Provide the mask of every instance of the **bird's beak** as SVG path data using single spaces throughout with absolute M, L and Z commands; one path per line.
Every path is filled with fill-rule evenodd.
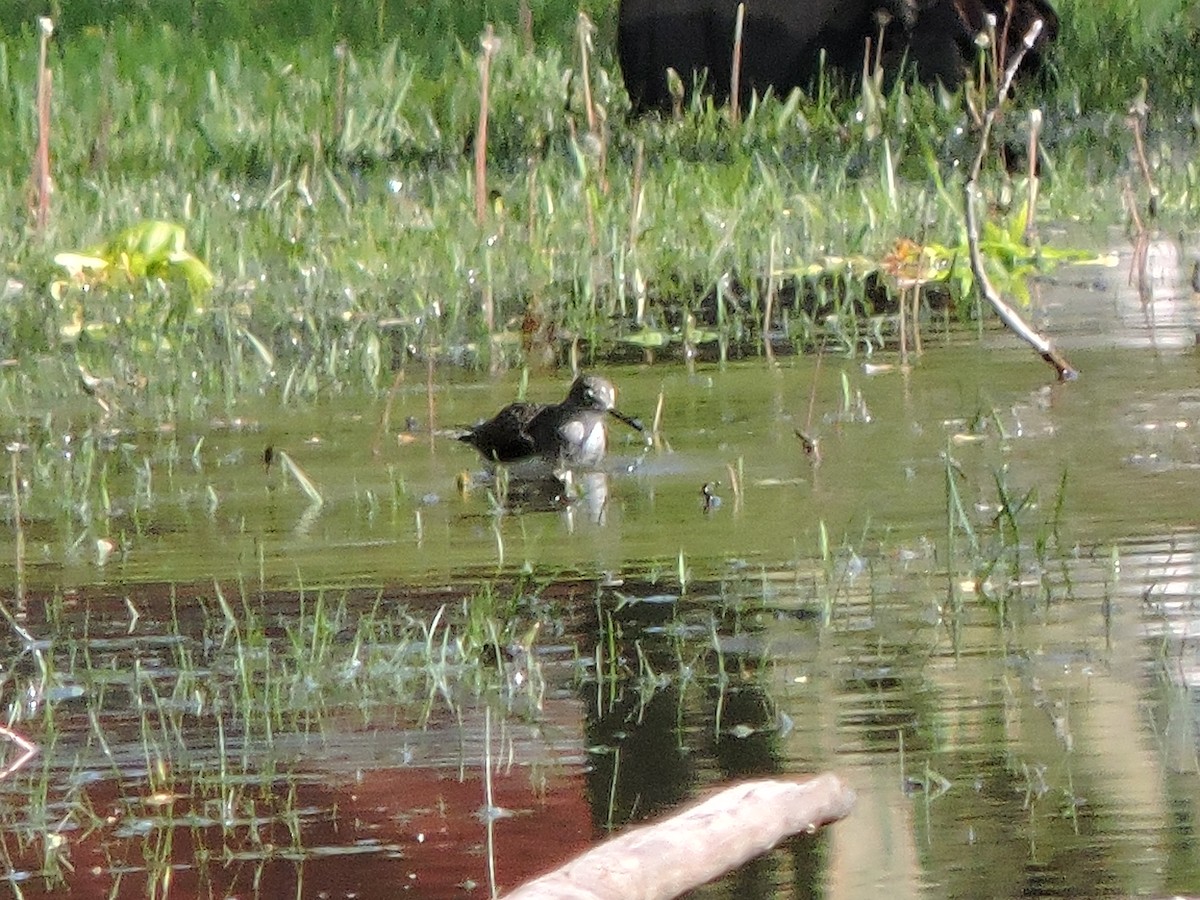
M 627 415 L 612 407 L 608 412 L 612 416 L 640 433 L 644 433 L 645 429 L 641 421 L 638 419 Z

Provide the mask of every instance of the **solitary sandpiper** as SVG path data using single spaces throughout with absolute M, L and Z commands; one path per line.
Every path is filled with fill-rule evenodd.
M 577 467 L 589 468 L 597 466 L 603 459 L 607 450 L 606 416 L 611 415 L 640 432 L 644 430 L 639 421 L 622 413 L 615 408 L 616 389 L 608 379 L 593 373 L 576 377 L 562 403 L 550 405 L 517 401 L 504 407 L 492 418 L 473 427 L 458 439 L 475 447 L 487 461 L 508 464 L 519 478 Z

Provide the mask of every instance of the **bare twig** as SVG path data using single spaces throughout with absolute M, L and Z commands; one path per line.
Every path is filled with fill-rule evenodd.
M 483 226 L 487 215 L 487 140 L 490 97 L 490 80 L 492 59 L 499 47 L 499 41 L 495 36 L 493 27 L 489 22 L 481 39 L 482 54 L 479 64 L 481 76 L 480 110 L 474 150 L 475 190 L 476 216 L 478 225 Z M 490 277 L 485 284 L 481 300 L 481 312 L 488 335 L 493 335 L 495 327 L 495 311 L 492 292 L 492 283 Z
M 585 215 L 589 238 L 589 245 L 594 251 L 599 247 L 599 241 L 594 206 L 585 190 L 582 204 Z M 569 135 L 573 144 L 578 147 L 579 138 L 574 119 L 570 117 L 567 121 Z M 579 148 L 581 152 L 583 148 Z
M 680 121 L 683 116 L 683 104 L 686 94 L 686 90 L 682 78 L 674 68 L 668 67 L 665 72 L 668 85 L 668 91 L 672 100 L 672 112 L 674 121 Z
M 522 37 L 524 48 L 527 54 L 532 54 L 534 50 L 533 21 L 533 14 L 528 0 L 520 0 L 518 8 L 518 20 Z
M 741 510 L 742 498 L 741 479 L 739 473 L 739 467 L 735 467 L 734 463 L 727 463 L 726 466 L 731 490 L 734 497 L 734 506 L 735 510 Z
M 919 313 L 920 308 L 921 292 L 920 283 L 913 288 L 912 297 L 912 311 L 911 315 L 913 324 L 914 352 L 920 357 L 923 353 L 923 347 L 921 333 Z M 923 256 L 922 259 L 918 264 L 919 269 L 923 261 Z
M 22 518 L 21 489 L 19 474 L 18 456 L 21 448 L 20 444 L 9 445 L 11 467 L 10 474 L 11 500 L 15 537 L 15 559 L 14 563 L 16 580 L 15 597 L 18 608 L 23 608 L 25 600 L 25 535 Z
M 580 50 L 582 79 L 585 107 L 587 117 L 589 132 L 595 135 L 597 131 L 597 121 L 590 84 L 589 63 L 589 51 L 591 44 L 591 37 L 596 29 L 586 14 L 581 9 L 577 15 L 577 38 Z
M 794 433 L 801 443 L 804 452 L 814 469 L 820 465 L 821 461 L 820 440 L 812 431 L 817 391 L 824 350 L 823 345 L 818 347 L 811 384 L 807 412 L 803 428 L 794 428 Z
M 391 414 L 396 396 L 405 377 L 405 370 L 401 368 L 396 372 L 391 386 L 386 396 L 384 409 L 371 444 L 371 455 L 377 457 L 381 454 L 383 440 L 390 429 Z
M 50 109 L 52 85 L 52 74 L 48 67 L 48 44 L 54 29 L 53 20 L 48 17 L 39 17 L 40 43 L 36 95 L 38 138 L 35 158 L 33 165 L 33 181 L 36 194 L 35 227 L 39 234 L 44 233 L 49 223 L 50 209 L 50 196 L 52 188 L 50 169 Z
M 805 431 L 811 430 L 814 416 L 818 382 L 823 359 L 823 353 L 824 345 L 822 344 L 818 349 L 810 389 L 809 403 L 805 420 Z
M 538 183 L 538 159 L 532 155 L 527 158 L 527 239 L 531 246 L 537 246 L 536 236 L 538 201 L 537 187 Z
M 998 32 L 996 17 L 991 13 L 985 15 L 985 19 L 991 57 L 991 72 L 996 73 L 1000 72 L 1003 62 L 1007 57 L 1007 43 L 1011 23 L 1012 3 L 1007 4 L 1004 26 Z
M 662 450 L 662 437 L 661 430 L 662 420 L 665 404 L 665 391 L 660 391 L 658 396 L 650 434 L 654 446 L 656 450 Z
M 475 175 L 475 197 L 477 222 L 482 225 L 486 216 L 487 202 L 486 172 L 487 168 L 487 141 L 491 63 L 499 43 L 489 22 L 481 39 L 482 55 L 479 63 L 481 76 L 480 111 L 474 149 Z
M 337 64 L 337 70 L 334 95 L 333 122 L 333 148 L 335 152 L 339 151 L 343 142 L 346 123 L 346 84 L 347 58 L 349 54 L 349 48 L 346 40 L 341 40 L 334 46 L 334 57 Z
M 868 83 L 868 78 L 878 94 L 883 88 L 883 57 L 885 33 L 893 18 L 890 12 L 884 8 L 875 10 L 875 16 L 877 28 L 873 58 L 870 37 L 866 41 L 866 48 L 864 54 L 864 69 L 863 76 L 864 84 Z
M 113 98 L 116 93 L 115 54 L 110 44 L 105 50 L 100 72 L 100 102 L 96 133 L 89 150 L 89 166 L 93 172 L 102 172 L 107 166 L 110 136 L 113 126 Z
M 635 150 L 632 178 L 630 209 L 630 221 L 628 247 L 631 252 L 637 241 L 639 230 L 639 222 L 643 207 L 643 189 L 642 185 L 644 164 L 644 140 L 639 138 Z
M 770 329 L 773 313 L 773 307 L 777 289 L 775 266 L 777 239 L 776 234 L 772 233 L 769 245 L 768 270 L 768 280 L 763 312 L 762 336 L 765 356 L 769 361 L 773 361 L 773 349 L 770 338 Z
M 1123 187 L 1123 197 L 1133 225 L 1133 248 L 1128 282 L 1131 286 L 1136 281 L 1139 298 L 1143 306 L 1150 302 L 1152 295 L 1148 269 L 1148 255 L 1150 240 L 1150 232 L 1139 213 L 1137 207 L 1137 201 L 1131 186 L 1127 180 Z
M 1131 105 L 1127 122 L 1133 134 L 1135 153 L 1140 170 L 1149 192 L 1148 210 L 1151 217 L 1155 216 L 1157 212 L 1159 190 L 1154 182 L 1145 149 L 1144 138 L 1144 130 L 1148 107 L 1145 98 L 1146 87 L 1143 78 L 1143 90 Z
M 978 152 L 973 162 L 965 188 L 965 213 L 968 245 L 971 267 L 981 294 L 990 303 L 1004 323 L 1038 352 L 1044 360 L 1055 368 L 1060 380 L 1073 380 L 1078 377 L 1078 372 L 1053 345 L 1050 339 L 1039 333 L 1024 321 L 1017 310 L 1003 299 L 987 277 L 980 245 L 980 227 L 976 206 L 977 184 L 988 145 L 991 131 L 1001 107 L 1008 95 L 1017 71 L 1027 52 L 1033 47 L 1043 27 L 1041 19 L 1035 21 L 1011 59 L 1000 80 L 994 102 L 984 115 Z
M 1024 236 L 1026 242 L 1032 241 L 1036 235 L 1036 205 L 1039 186 L 1038 165 L 1040 132 L 1043 120 L 1042 110 L 1035 109 L 1030 112 L 1029 125 L 1029 138 L 1027 147 L 1028 185 L 1027 205 L 1026 209 L 1027 215 Z
M 426 386 L 427 418 L 430 444 L 431 449 L 435 447 L 436 418 L 435 383 L 434 378 L 436 355 L 432 347 L 427 355 Z
M 730 104 L 730 116 L 732 121 L 735 125 L 741 122 L 740 103 L 740 83 L 742 64 L 745 6 L 744 2 L 738 4 L 736 13 L 730 83 L 731 87 Z
M 592 92 L 590 74 L 590 60 L 594 35 L 597 28 L 582 10 L 577 15 L 577 33 L 581 57 L 581 69 L 585 103 L 589 134 L 594 142 L 597 158 L 598 185 L 602 193 L 608 194 L 608 183 L 606 171 L 607 145 L 605 130 L 601 117 L 597 112 Z

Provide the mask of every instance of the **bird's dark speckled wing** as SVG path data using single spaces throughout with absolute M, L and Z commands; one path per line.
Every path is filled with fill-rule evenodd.
M 533 455 L 539 450 L 529 431 L 529 424 L 544 407 L 540 404 L 517 402 L 504 407 L 491 419 L 476 426 L 458 439 L 473 446 L 487 459 L 500 462 L 509 462 Z

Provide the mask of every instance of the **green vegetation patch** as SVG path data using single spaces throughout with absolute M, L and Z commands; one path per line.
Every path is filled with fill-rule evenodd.
M 897 293 L 864 280 L 905 242 L 937 252 L 962 245 L 962 172 L 975 151 L 974 123 L 962 96 L 898 84 L 886 92 L 828 81 L 814 95 L 764 98 L 735 127 L 725 112 L 700 99 L 680 118 L 632 120 L 613 54 L 611 5 L 591 11 L 598 28 L 564 7 L 532 8 L 532 28 L 515 4 L 460 13 L 441 3 L 407 16 L 381 3 L 280 16 L 266 3 L 221 21 L 205 3 L 150 11 L 135 6 L 112 19 L 64 20 L 47 56 L 52 77 L 49 223 L 34 229 L 28 173 L 37 144 L 36 71 L 39 48 L 32 24 L 0 42 L 1 191 L 10 210 L 0 335 L 0 404 L 19 411 L 74 389 L 74 351 L 96 377 L 169 386 L 177 410 L 246 395 L 300 397 L 387 389 L 393 372 L 410 361 L 493 366 L 707 347 L 722 355 L 861 344 L 845 334 L 892 339 Z M 1044 110 L 1035 222 L 1116 223 L 1126 214 L 1111 185 L 1127 180 L 1135 204 L 1146 199 L 1126 110 L 1141 95 L 1155 210 L 1163 221 L 1184 222 L 1194 209 L 1198 173 L 1191 159 L 1195 24 L 1189 7 L 1061 4 L 1064 30 L 1045 79 L 1023 87 L 1001 125 L 983 185 L 995 234 L 1022 233 L 1020 253 L 996 257 L 1002 286 L 1020 299 L 1026 279 L 1074 248 L 1024 229 L 1031 186 L 1023 154 L 1032 104 Z M 130 296 L 157 296 L 155 308 L 179 308 L 195 286 L 147 269 L 143 286 L 89 293 L 87 319 L 108 324 L 98 352 L 65 330 L 56 253 L 105 244 L 153 220 L 184 230 L 188 252 L 213 275 L 206 302 L 185 320 L 126 312 Z M 476 183 L 482 57 L 477 16 L 497 24 L 498 44 L 490 59 L 485 181 Z M 969 281 L 952 276 L 925 306 L 967 319 L 982 316 Z M 868 264 L 829 276 L 830 259 L 863 259 Z M 1143 29 L 1104 26 L 1109 11 Z M 342 16 L 366 30 L 342 33 Z

